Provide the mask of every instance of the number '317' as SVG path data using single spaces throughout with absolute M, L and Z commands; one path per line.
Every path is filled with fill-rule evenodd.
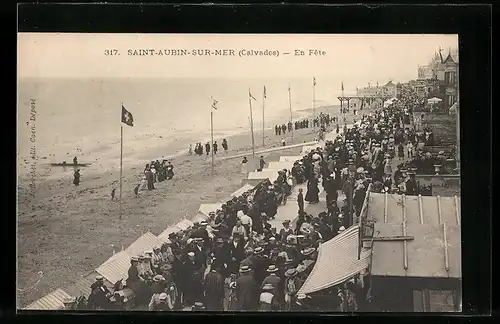
M 104 53 L 106 56 L 115 55 L 119 55 L 118 50 L 116 49 L 106 49 L 105 51 L 104 49 Z

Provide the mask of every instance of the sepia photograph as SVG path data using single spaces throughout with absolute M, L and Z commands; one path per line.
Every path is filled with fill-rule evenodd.
M 39 33 L 19 32 L 17 38 L 17 309 L 36 311 L 79 311 L 336 312 L 462 312 L 459 46 L 457 34 L 215 34 Z

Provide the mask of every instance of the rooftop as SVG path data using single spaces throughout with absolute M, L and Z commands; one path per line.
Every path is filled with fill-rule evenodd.
M 371 274 L 377 276 L 452 278 L 461 278 L 461 244 L 460 197 L 418 196 L 406 196 L 390 194 L 379 194 L 370 192 L 367 201 L 367 219 L 374 221 L 374 237 L 412 237 L 412 239 L 405 241 L 401 239 L 381 241 L 377 240 L 373 241 Z

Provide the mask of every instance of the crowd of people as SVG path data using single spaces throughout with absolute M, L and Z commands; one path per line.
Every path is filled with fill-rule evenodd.
M 318 128 L 324 124 L 327 128 L 333 122 L 338 122 L 338 117 L 334 116 L 332 117 L 327 113 L 321 112 L 317 117 L 310 119 L 303 119 L 292 122 L 284 123 L 280 125 L 276 124 L 274 128 L 276 136 L 286 135 L 287 132 L 292 132 L 293 130 L 297 130 L 315 127 Z
M 317 261 L 319 246 L 343 232 L 359 218 L 368 187 L 375 192 L 403 193 L 407 195 L 428 194 L 415 180 L 415 169 L 403 161 L 392 171 L 399 147 L 413 142 L 415 152 L 407 150 L 407 159 L 421 154 L 417 134 L 409 128 L 412 108 L 419 101 L 409 93 L 390 106 L 361 117 L 351 129 L 347 128 L 332 141 L 326 141 L 324 146 L 313 150 L 294 163 L 292 169 L 279 171 L 278 178 L 273 184 L 267 179 L 247 192 L 224 203 L 220 209 L 210 213 L 205 221 L 197 222 L 188 230 L 170 234 L 167 242 L 132 258 L 126 283 L 116 283 L 113 295 L 102 285 L 102 277 L 97 278 L 88 303 L 98 309 L 127 308 L 131 301 L 136 305 L 147 305 L 150 310 L 190 309 L 195 310 L 277 311 L 308 310 L 361 311 L 366 309 L 368 285 L 358 276 L 314 296 L 297 294 Z M 271 226 L 269 220 L 276 216 L 280 204 L 285 203 L 294 185 L 307 183 L 305 197 L 301 188 L 297 195 L 297 213 L 294 221 L 283 221 L 281 230 Z M 304 201 L 313 204 L 320 203 L 320 181 L 326 194 L 325 210 L 317 215 L 310 215 L 304 211 Z

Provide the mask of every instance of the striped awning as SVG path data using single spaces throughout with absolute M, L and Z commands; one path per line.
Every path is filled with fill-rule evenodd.
M 351 227 L 342 233 L 330 240 L 320 245 L 317 260 L 309 276 L 300 289 L 298 294 L 307 294 L 323 290 L 342 283 L 351 278 L 368 267 L 370 262 L 371 254 L 370 250 L 363 250 L 358 261 L 359 233 L 359 226 L 351 226 Z

